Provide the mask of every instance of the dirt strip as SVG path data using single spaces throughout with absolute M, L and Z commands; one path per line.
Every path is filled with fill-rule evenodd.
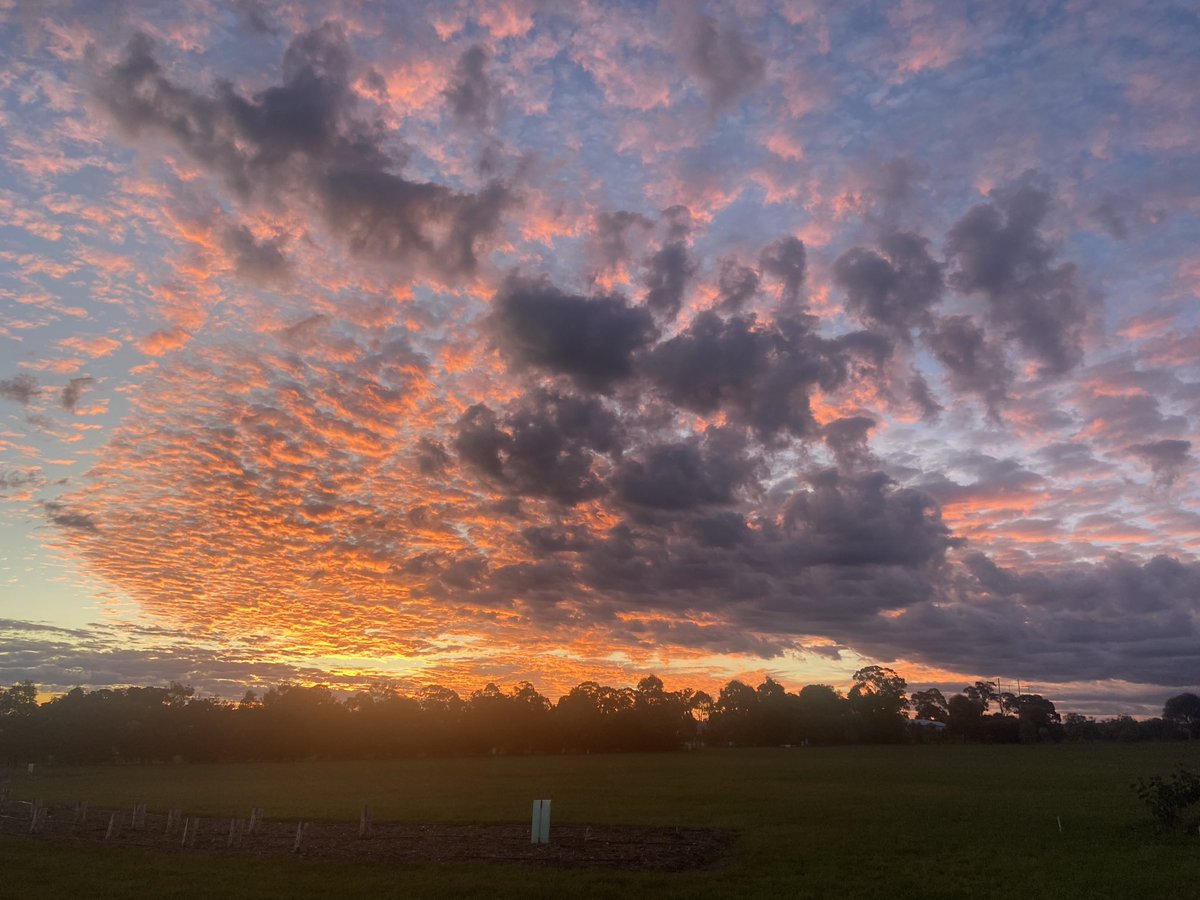
M 29 839 L 143 848 L 172 852 L 207 852 L 249 857 L 296 856 L 305 858 L 456 862 L 485 862 L 565 867 L 598 867 L 641 870 L 683 871 L 714 866 L 731 854 L 735 833 L 717 829 L 565 824 L 552 826 L 550 844 L 531 844 L 529 825 L 372 822 L 363 835 L 361 823 L 300 822 L 265 819 L 251 830 L 249 820 L 127 809 L 44 806 L 35 828 L 32 803 L 9 801 L 0 815 L 0 834 L 25 834 Z

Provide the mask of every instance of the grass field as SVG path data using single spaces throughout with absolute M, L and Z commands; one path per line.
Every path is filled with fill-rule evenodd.
M 1200 767 L 1200 742 L 1180 744 L 1025 746 L 922 746 L 706 751 L 670 754 L 89 768 L 10 774 L 14 798 L 67 804 L 83 798 L 95 807 L 145 802 L 153 809 L 181 808 L 195 815 L 245 815 L 251 805 L 264 806 L 268 818 L 350 821 L 368 801 L 377 821 L 505 822 L 526 820 L 532 798 L 551 797 L 558 823 L 721 826 L 741 832 L 733 857 L 715 869 L 674 874 L 507 866 L 320 862 L 295 859 L 235 859 L 217 855 L 151 852 L 10 838 L 0 839 L 0 895 L 37 897 L 563 897 L 572 900 L 594 897 L 1037 898 L 1200 899 L 1200 835 L 1159 835 L 1129 785 L 1136 776 L 1165 772 L 1178 762 Z

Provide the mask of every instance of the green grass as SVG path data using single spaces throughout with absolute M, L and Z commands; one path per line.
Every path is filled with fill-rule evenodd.
M 196 815 L 244 815 L 256 804 L 271 818 L 351 821 L 368 801 L 377 821 L 525 821 L 533 797 L 552 797 L 557 822 L 723 826 L 741 833 L 733 858 L 715 870 L 674 874 L 478 865 L 335 863 L 287 859 L 249 860 L 199 854 L 161 853 L 0 838 L 0 892 L 17 884 L 25 896 L 144 897 L 588 897 L 1053 898 L 1164 900 L 1200 899 L 1200 835 L 1158 835 L 1130 785 L 1136 776 L 1168 771 L 1176 762 L 1200 766 L 1200 743 L 1171 745 L 939 746 L 707 751 L 675 754 L 88 768 L 12 775 L 13 797 L 63 803 L 84 799 L 96 807 L 144 802 L 157 811 L 176 806 Z

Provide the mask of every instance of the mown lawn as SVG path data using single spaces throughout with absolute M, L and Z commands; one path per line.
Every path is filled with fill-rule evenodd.
M 1037 898 L 1200 899 L 1200 835 L 1159 835 L 1130 785 L 1136 776 L 1167 772 L 1177 762 L 1200 768 L 1200 742 L 1172 744 L 1036 746 L 933 746 L 728 750 L 665 754 L 86 768 L 9 773 L 14 798 L 64 804 L 86 799 L 93 807 L 146 802 L 153 811 L 176 807 L 201 816 L 245 815 L 255 805 L 275 819 L 354 820 L 365 801 L 377 820 L 472 822 L 526 821 L 532 798 L 552 797 L 556 822 L 718 826 L 740 831 L 733 857 L 716 869 L 678 874 L 506 866 L 319 862 L 299 859 L 246 860 L 199 853 L 159 853 L 11 838 L 0 839 L 0 895 L 51 897 L 561 897 L 573 900 L 592 897 Z

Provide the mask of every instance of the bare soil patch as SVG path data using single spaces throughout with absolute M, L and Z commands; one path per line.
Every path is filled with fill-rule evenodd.
M 715 829 L 563 824 L 552 826 L 550 844 L 531 844 L 529 825 L 373 822 L 367 835 L 360 835 L 360 823 L 264 821 L 251 833 L 245 819 L 194 817 L 128 810 L 88 809 L 85 814 L 76 806 L 47 806 L 40 814 L 39 826 L 34 830 L 31 803 L 9 802 L 0 817 L 0 834 L 26 834 L 31 840 L 97 844 L 172 852 L 207 852 L 249 857 L 295 856 L 312 859 L 471 862 L 668 871 L 682 871 L 714 866 L 730 854 L 736 836 L 732 831 Z

